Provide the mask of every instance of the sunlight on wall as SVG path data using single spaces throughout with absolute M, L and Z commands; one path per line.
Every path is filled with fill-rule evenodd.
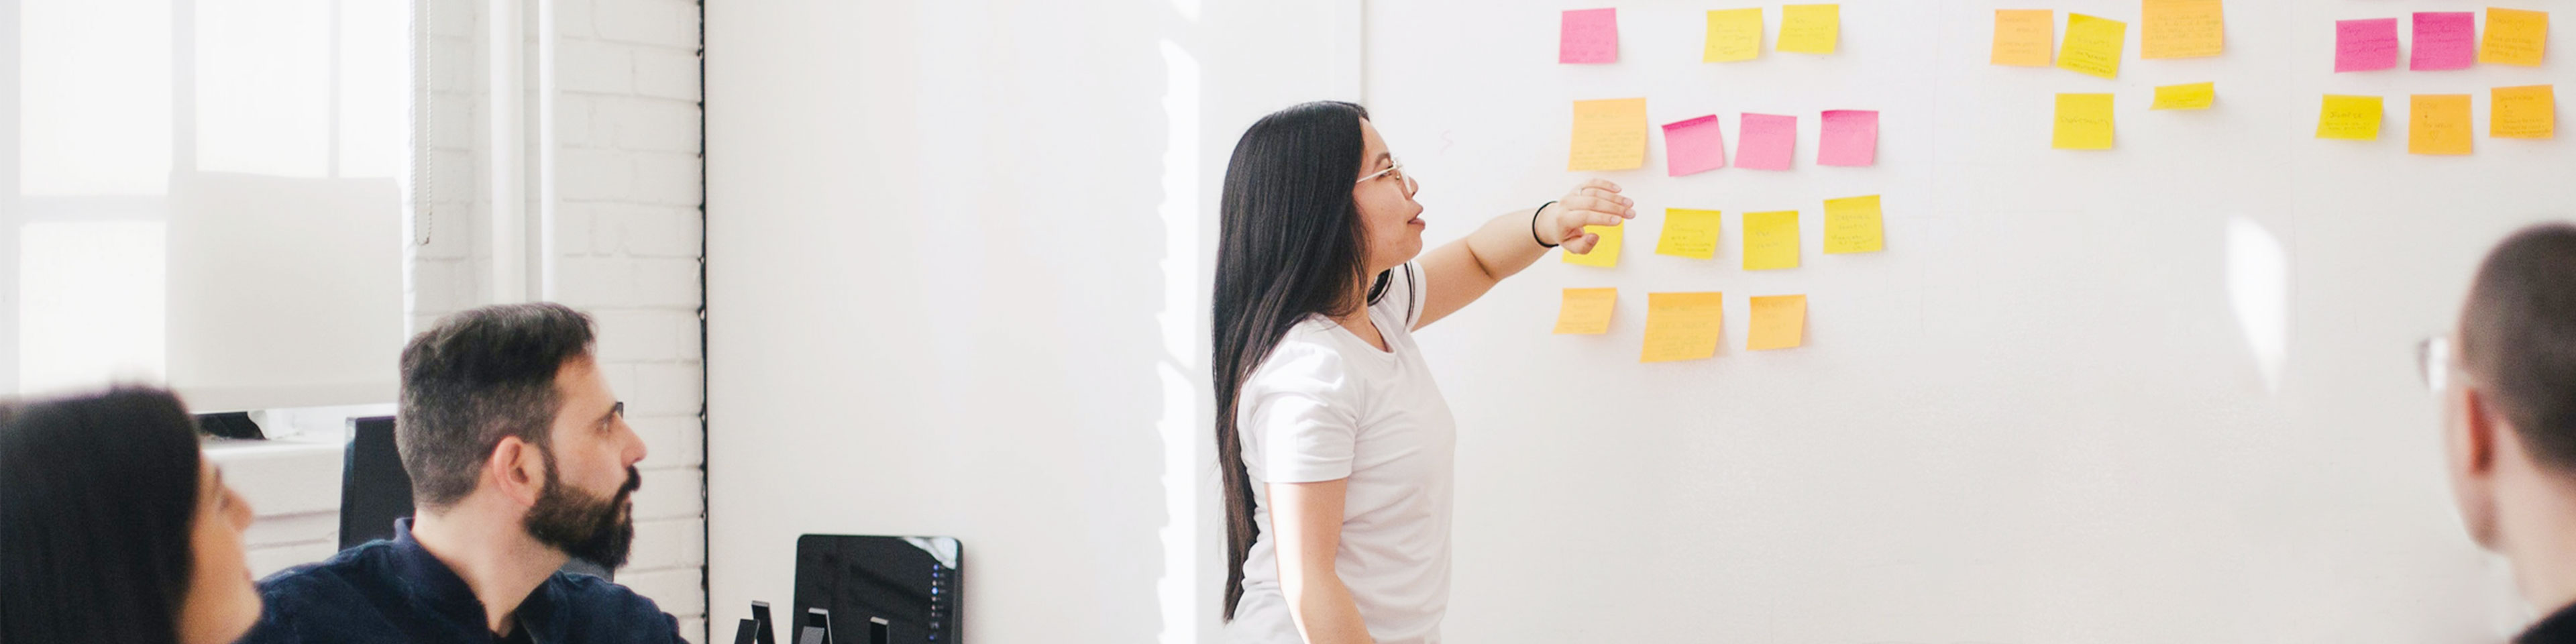
M 1187 644 L 1195 640 L 1201 594 L 1197 585 L 1198 472 L 1202 470 L 1199 452 L 1200 394 L 1196 385 L 1202 305 L 1198 275 L 1199 239 L 1199 64 L 1189 53 L 1169 39 L 1159 45 L 1166 65 L 1166 92 L 1162 99 L 1167 125 L 1162 202 L 1159 209 L 1165 235 L 1162 263 L 1165 306 L 1157 315 L 1167 355 L 1158 363 L 1165 412 L 1158 423 L 1164 454 L 1163 485 L 1168 522 L 1158 531 L 1165 559 L 1157 585 L 1162 619 L 1161 643 Z M 1195 6 L 1184 8 L 1184 14 L 1195 18 Z
M 2232 307 L 2256 364 L 2269 391 L 2278 392 L 2282 373 L 2286 365 L 2290 285 L 2289 264 L 2286 250 L 2274 235 L 2250 219 L 2236 217 L 2230 221 L 2227 234 L 2228 290 Z

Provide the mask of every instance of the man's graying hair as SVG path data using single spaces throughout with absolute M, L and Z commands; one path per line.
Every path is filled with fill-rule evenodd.
M 515 437 L 543 448 L 549 445 L 549 427 L 561 403 L 554 378 L 565 362 L 589 356 L 594 337 L 590 318 L 561 304 L 531 303 L 490 306 L 450 314 L 408 342 L 400 357 L 402 379 L 396 435 L 401 460 L 410 479 L 414 504 L 432 511 L 452 506 L 474 490 L 483 464 L 504 437 Z

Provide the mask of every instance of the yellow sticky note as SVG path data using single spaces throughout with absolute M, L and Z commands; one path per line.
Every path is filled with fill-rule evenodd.
M 2151 109 L 2156 110 L 2198 110 L 2210 108 L 2214 101 L 2214 83 L 2210 82 L 2162 86 L 2157 87 L 2155 101 Z
M 2125 43 L 2125 23 L 2070 12 L 2064 41 L 2058 55 L 2057 67 L 2104 78 L 2117 78 Z
M 2382 98 L 2375 96 L 2325 95 L 2316 138 L 2350 140 L 2377 140 L 2383 109 Z
M 1776 49 L 1783 52 L 1833 54 L 1837 50 L 1839 26 L 1839 6 L 1835 4 L 1809 4 L 1805 5 L 1787 5 L 1783 7 L 1783 23 Z
M 1747 9 L 1713 10 L 1707 12 L 1707 23 L 1703 62 L 1728 62 L 1754 60 L 1759 56 L 1764 30 L 1763 16 L 1760 7 Z
M 2497 138 L 2554 139 L 2554 88 L 2550 85 L 2502 87 L 2493 89 L 2491 100 L 2491 136 Z
M 1840 254 L 1877 252 L 1883 250 L 1883 225 L 1880 195 L 1825 200 L 1824 205 L 1825 217 L 1824 250 L 1825 254 Z
M 1747 350 L 1768 350 L 1802 347 L 1807 304 L 1805 295 L 1750 297 L 1751 322 Z
M 2472 153 L 2473 129 L 2471 118 L 2471 96 L 2463 95 L 2414 95 L 2411 101 L 2409 135 L 2409 152 L 2413 154 L 2432 155 L 2466 155 Z
M 1611 226 L 1586 226 L 1583 230 L 1599 235 L 1598 244 L 1587 254 L 1578 254 L 1570 252 L 1561 253 L 1564 263 L 1605 268 L 1615 267 L 1618 263 L 1625 226 L 1617 225 Z
M 2088 150 L 2112 149 L 2115 143 L 2114 95 L 2106 93 L 2073 94 L 2063 93 L 2057 96 L 2053 145 L 2055 149 Z
M 1996 65 L 2046 67 L 2052 64 L 2051 50 L 2055 43 L 2054 17 L 2053 10 L 1997 10 L 1990 63 Z
M 1646 98 L 1630 98 L 1575 101 L 1573 107 L 1573 128 L 1568 169 L 1574 171 L 1624 170 L 1642 167 L 1646 158 L 1647 136 Z
M 1617 293 L 1617 288 L 1569 288 L 1563 290 L 1560 314 L 1553 333 L 1594 335 L 1607 333 L 1614 312 Z
M 1677 292 L 1673 293 L 1649 293 L 1648 312 L 1641 362 L 1647 363 L 1706 359 L 1714 356 L 1723 328 L 1723 294 L 1719 292 Z
M 1656 252 L 1658 254 L 1703 259 L 1713 258 L 1721 226 L 1721 212 L 1714 210 L 1667 208 L 1664 226 Z
M 2478 63 L 2525 66 L 2538 66 L 2543 63 L 2548 26 L 2547 12 L 2496 8 L 2487 9 L 2485 32 L 2478 54 Z
M 1743 270 L 1765 270 L 1795 268 L 1800 265 L 1799 213 L 1794 211 L 1748 213 L 1744 215 L 1744 245 Z
M 2224 28 L 2223 12 L 2220 0 L 2144 0 L 2142 8 L 2142 59 L 2159 59 L 2218 56 L 2223 52 Z

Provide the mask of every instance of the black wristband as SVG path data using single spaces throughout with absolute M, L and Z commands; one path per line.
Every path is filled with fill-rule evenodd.
M 1536 226 L 1538 215 L 1543 212 L 1545 208 L 1558 202 L 1554 201 L 1550 201 L 1541 206 L 1533 212 L 1533 217 L 1531 221 L 1531 233 L 1534 241 L 1535 241 L 1544 248 L 1555 248 L 1559 245 L 1546 243 L 1539 235 Z

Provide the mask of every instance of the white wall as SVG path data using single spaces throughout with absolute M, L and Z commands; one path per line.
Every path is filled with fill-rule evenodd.
M 952 535 L 964 542 L 966 636 L 984 642 L 1184 642 L 1213 640 L 1220 566 L 1206 419 L 1204 309 L 1218 179 L 1234 138 L 1256 116 L 1298 101 L 1357 96 L 1357 2 L 1277 3 L 799 0 L 711 5 L 708 13 L 710 572 L 715 624 L 744 618 L 749 600 L 792 601 L 793 545 L 799 533 Z

